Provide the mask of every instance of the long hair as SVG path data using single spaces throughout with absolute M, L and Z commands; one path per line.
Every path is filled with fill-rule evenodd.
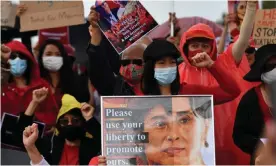
M 53 45 L 57 47 L 59 49 L 61 57 L 63 58 L 63 64 L 60 70 L 59 69 L 60 75 L 60 81 L 58 87 L 60 87 L 62 92 L 63 93 L 67 93 L 72 94 L 73 88 L 74 90 L 73 83 L 73 77 L 74 75 L 73 70 L 72 68 L 73 64 L 66 52 L 64 46 L 58 41 L 51 39 L 49 39 L 45 41 L 40 48 L 39 53 L 38 60 L 40 71 L 40 73 L 41 77 L 47 80 L 50 80 L 50 84 L 51 83 L 51 79 L 49 73 L 50 72 L 46 69 L 44 67 L 42 59 L 45 49 L 47 45 Z
M 145 63 L 144 68 L 144 69 L 141 81 L 141 86 L 142 92 L 146 95 L 161 95 L 161 94 L 158 82 L 157 81 L 154 77 L 155 70 L 154 72 L 154 70 L 156 61 L 150 60 L 149 60 Z M 179 93 L 180 87 L 180 81 L 178 67 L 177 65 L 177 73 L 176 78 L 171 84 L 171 91 L 172 95 L 176 95 Z

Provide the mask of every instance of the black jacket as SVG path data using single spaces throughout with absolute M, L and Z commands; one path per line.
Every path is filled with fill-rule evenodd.
M 133 91 L 132 87 L 129 86 L 119 74 L 120 62 L 120 58 L 113 48 L 110 45 L 107 40 L 102 40 L 100 46 L 95 46 L 91 44 L 89 44 L 87 51 L 89 62 L 89 75 L 91 82 L 100 95 L 108 96 L 115 95 L 135 95 L 134 91 Z
M 244 152 L 250 155 L 251 155 L 251 164 L 255 163 L 255 158 L 259 155 L 254 153 L 258 147 L 258 146 L 262 146 L 263 144 L 260 139 L 263 133 L 264 127 L 265 127 L 264 118 L 262 111 L 260 107 L 258 97 L 254 87 L 252 89 L 247 92 L 242 98 L 240 102 L 237 110 L 235 122 L 233 132 L 233 139 L 235 144 Z
M 99 155 L 101 148 L 101 127 L 98 121 L 93 117 L 93 118 L 86 122 L 85 127 L 87 132 L 91 134 L 94 138 L 90 138 L 84 137 L 81 141 L 79 152 L 79 164 L 82 165 L 88 165 L 91 159 L 94 157 Z M 41 154 L 43 155 L 49 164 L 54 165 L 59 165 L 63 150 L 65 141 L 65 139 L 59 136 L 53 136 L 52 143 L 51 140 L 51 136 L 47 136 L 37 140 L 36 145 Z M 20 116 L 18 123 L 18 128 L 19 130 L 17 136 L 21 141 L 22 143 L 22 134 L 24 130 L 24 128 L 32 124 L 33 120 L 33 116 L 26 116 L 23 112 Z

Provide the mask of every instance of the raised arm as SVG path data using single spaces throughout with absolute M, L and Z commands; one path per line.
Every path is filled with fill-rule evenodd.
M 255 22 L 255 18 L 257 7 L 258 1 L 254 0 L 253 1 L 251 0 L 252 1 L 247 1 L 247 4 L 245 16 L 240 29 L 240 35 L 237 41 L 234 43 L 232 51 L 235 61 L 238 65 L 242 59 L 242 56 L 244 53 L 249 44 L 249 40 L 252 33 L 254 24 Z
M 180 92 L 180 94 L 194 94 L 209 95 L 213 95 L 214 97 L 214 103 L 215 105 L 224 103 L 235 99 L 240 93 L 241 92 L 239 88 L 238 84 L 235 79 L 232 75 L 231 72 L 226 69 L 223 63 L 220 63 L 212 61 L 209 55 L 205 53 L 200 53 L 193 57 L 193 59 L 192 64 L 197 67 L 206 67 L 218 82 L 219 86 L 203 86 L 199 85 L 187 84 L 181 87 L 182 88 Z
M 93 85 L 100 95 L 113 95 L 115 84 L 116 79 L 112 67 L 109 62 L 109 60 L 110 54 L 109 56 L 105 55 L 111 52 L 104 49 L 111 49 L 108 47 L 106 47 L 106 44 L 104 40 L 103 41 L 104 35 L 103 37 L 101 31 L 99 28 L 97 24 L 98 14 L 92 7 L 91 10 L 89 17 L 90 25 L 89 30 L 91 37 L 87 51 L 89 63 L 89 74 L 90 80 Z M 115 55 L 113 56 L 117 56 L 119 55 Z

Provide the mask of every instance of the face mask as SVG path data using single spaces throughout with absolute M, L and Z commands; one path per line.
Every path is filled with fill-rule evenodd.
M 268 72 L 262 74 L 261 77 L 262 81 L 266 83 L 266 84 L 270 84 L 275 81 L 276 81 L 276 68 L 274 68 L 274 69 Z
M 130 64 L 126 66 L 121 66 L 120 70 L 120 74 L 124 77 L 125 80 L 132 83 L 136 83 L 140 81 L 141 79 L 141 78 L 143 71 L 143 66 L 141 66 L 133 64 Z
M 77 126 L 69 125 L 64 127 L 63 127 L 59 130 L 61 130 L 60 132 L 61 136 L 62 136 L 69 141 L 75 141 L 75 140 L 83 138 L 85 135 L 85 131 L 82 126 Z
M 22 76 L 26 70 L 27 68 L 27 61 L 19 58 L 18 56 L 17 58 L 16 58 L 13 60 L 9 60 L 10 66 L 10 70 L 12 75 L 17 76 Z
M 169 67 L 167 68 L 155 68 L 155 71 L 154 78 L 158 81 L 159 85 L 168 85 L 172 83 L 176 78 L 177 71 L 177 67 Z
M 50 71 L 55 72 L 57 71 L 62 67 L 63 63 L 63 58 L 59 56 L 43 56 L 42 58 L 43 62 L 43 66 Z

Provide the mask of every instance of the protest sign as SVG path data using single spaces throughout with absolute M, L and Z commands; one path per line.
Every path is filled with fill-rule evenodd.
M 213 102 L 211 96 L 158 96 L 142 97 L 134 96 L 132 97 L 102 97 L 102 124 L 102 155 L 107 157 L 107 165 L 192 165 L 198 164 L 215 165 L 215 152 L 213 120 Z M 201 161 L 195 163 L 194 161 Z
M 236 22 L 230 22 L 228 26 L 229 26 L 229 32 L 230 32 L 232 37 L 234 38 L 235 36 L 239 35 L 239 30 L 245 15 L 246 11 L 246 9 L 247 1 L 243 0 L 228 0 L 228 13 L 231 14 L 232 17 L 235 17 Z M 257 5 L 257 10 L 259 7 L 259 5 Z
M 15 26 L 15 22 L 16 16 L 17 5 L 11 3 L 13 2 L 10 1 L 1 1 L 1 26 L 6 27 L 13 27 Z
M 20 20 L 21 27 L 20 31 L 38 30 L 41 29 L 52 28 L 65 26 L 76 25 L 85 23 L 83 3 L 82 1 L 21 1 L 20 4 L 25 4 L 27 7 L 27 11 L 21 15 Z
M 274 8 L 275 9 L 258 10 L 256 16 L 254 29 L 253 34 L 254 41 L 257 48 L 267 44 L 276 44 L 276 9 Z
M 70 44 L 69 37 L 69 28 L 67 27 L 57 27 L 59 28 L 55 28 L 45 29 L 39 30 L 39 45 L 41 45 L 44 41 L 48 39 L 52 39 L 57 40 L 63 44 Z
M 18 150 L 22 150 L 22 142 L 19 142 L 20 139 L 18 139 L 18 122 L 19 116 L 18 116 L 4 112 L 2 117 L 1 134 L 1 144 L 4 144 L 6 147 Z M 44 134 L 45 124 L 40 122 L 34 121 L 38 126 L 39 132 L 39 138 L 42 138 Z
M 158 24 L 150 14 L 139 1 L 116 0 L 118 1 L 96 1 L 96 11 L 100 14 L 100 18 L 99 25 L 102 31 L 115 49 L 119 54 L 142 37 L 155 28 Z

